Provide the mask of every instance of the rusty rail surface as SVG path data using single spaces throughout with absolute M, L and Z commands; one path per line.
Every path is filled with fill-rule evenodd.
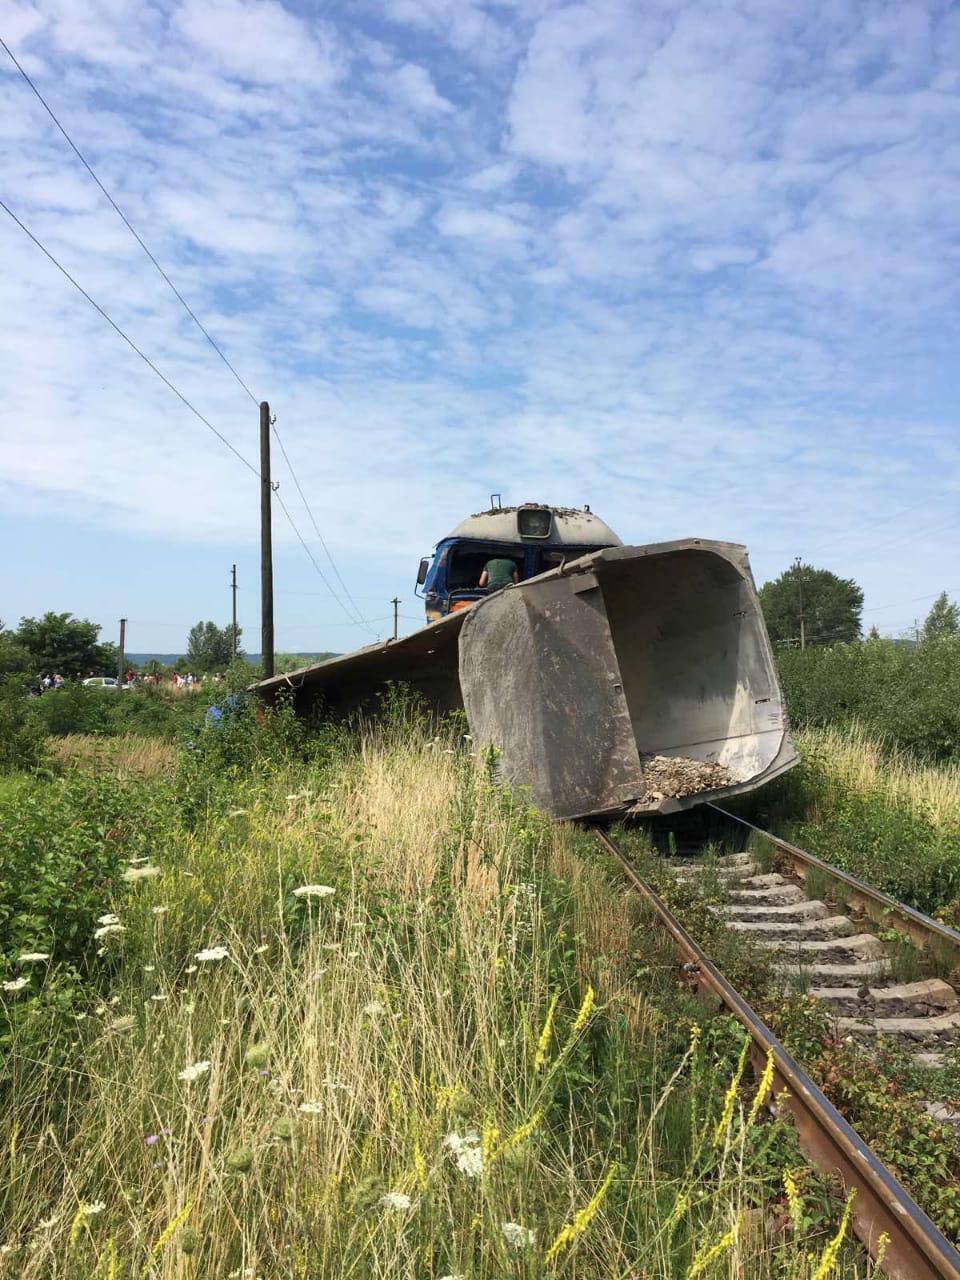
M 753 1040 L 751 1054 L 755 1069 L 761 1073 L 770 1052 L 774 1062 L 774 1082 L 769 1097 L 785 1104 L 795 1124 L 800 1145 L 807 1157 L 827 1176 L 838 1176 L 846 1189 L 857 1189 L 851 1214 L 855 1232 L 872 1257 L 876 1257 L 882 1235 L 888 1237 L 883 1262 L 884 1273 L 895 1280 L 960 1280 L 960 1254 L 901 1186 L 718 969 L 603 830 L 593 828 L 599 841 L 619 862 L 631 882 L 655 912 L 700 989 L 713 995 L 741 1022 Z
M 708 802 L 705 806 L 729 821 L 734 822 L 769 841 L 789 860 L 797 875 L 805 881 L 808 869 L 815 868 L 843 887 L 845 904 L 861 911 L 877 924 L 894 927 L 922 950 L 934 943 L 955 953 L 956 961 L 960 963 L 960 933 L 917 910 L 904 904 L 818 857 L 772 834 L 719 806 Z

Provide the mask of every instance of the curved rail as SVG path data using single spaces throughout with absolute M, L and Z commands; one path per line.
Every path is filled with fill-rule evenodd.
M 956 960 L 960 964 L 960 933 L 917 910 L 906 905 L 814 855 L 768 832 L 720 806 L 707 802 L 705 806 L 730 821 L 734 822 L 769 841 L 789 859 L 800 878 L 805 880 L 807 870 L 812 867 L 821 871 L 833 881 L 842 884 L 846 890 L 846 904 L 862 911 L 877 923 L 888 924 L 910 938 L 913 943 L 922 949 L 935 939 L 940 946 L 950 947 L 956 954 Z
M 756 1071 L 761 1072 L 770 1053 L 774 1062 L 774 1085 L 769 1096 L 779 1102 L 783 1093 L 804 1153 L 827 1176 L 839 1176 L 846 1188 L 857 1189 L 851 1213 L 855 1231 L 873 1258 L 877 1255 L 882 1234 L 888 1237 L 883 1264 L 885 1273 L 896 1280 L 960 1280 L 960 1253 L 952 1246 L 722 974 L 604 831 L 594 828 L 598 840 L 621 865 L 633 885 L 648 902 L 672 938 L 688 972 L 700 988 L 713 994 L 740 1021 L 752 1038 L 752 1057 Z

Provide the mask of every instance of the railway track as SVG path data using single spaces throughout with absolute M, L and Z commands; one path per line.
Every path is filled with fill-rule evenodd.
M 882 1035 L 902 1037 L 915 1047 L 919 1065 L 935 1066 L 945 1044 L 960 1042 L 960 1001 L 955 987 L 940 977 L 911 983 L 890 982 L 890 959 L 879 933 L 894 930 L 920 951 L 935 953 L 942 967 L 960 959 L 960 934 L 800 849 L 715 806 L 707 806 L 727 823 L 736 824 L 772 848 L 777 869 L 764 870 L 751 853 L 736 853 L 709 863 L 710 872 L 723 878 L 729 903 L 721 909 L 729 926 L 773 952 L 774 963 L 787 979 L 808 982 L 810 993 L 826 1003 L 841 1033 L 868 1041 Z M 960 1255 L 729 982 L 606 832 L 597 826 L 595 834 L 671 936 L 685 975 L 738 1019 L 751 1037 L 751 1058 L 758 1077 L 772 1053 L 775 1075 L 769 1098 L 785 1101 L 806 1157 L 826 1175 L 839 1178 L 846 1189 L 857 1189 L 851 1217 L 856 1235 L 874 1258 L 885 1235 L 884 1273 L 899 1280 L 960 1280 Z M 677 874 L 694 877 L 706 871 L 688 834 L 680 847 L 687 856 L 671 862 Z M 831 905 L 806 895 L 806 884 L 829 887 Z M 937 1118 L 960 1120 L 948 1107 Z

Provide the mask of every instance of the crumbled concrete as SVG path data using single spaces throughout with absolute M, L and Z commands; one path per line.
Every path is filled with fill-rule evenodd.
M 728 920 L 728 927 L 735 931 L 780 940 L 775 945 L 818 937 L 827 939 L 833 947 L 837 945 L 835 939 L 846 938 L 854 927 L 848 917 L 824 915 L 824 918 L 781 923 L 774 920 L 748 921 Z
M 738 902 L 726 904 L 721 908 L 722 912 L 737 921 L 768 921 L 779 923 L 790 921 L 799 922 L 810 920 L 824 919 L 830 916 L 830 909 L 821 901 L 802 899 L 785 903 L 753 902 Z
M 956 990 L 949 984 L 941 979 L 933 978 L 926 980 L 880 988 L 870 988 L 869 995 L 874 1002 L 895 1002 L 914 1005 L 918 1004 L 947 1010 L 956 1008 L 959 1002 Z
M 733 903 L 745 906 L 767 904 L 782 905 L 807 901 L 803 892 L 798 886 L 785 881 L 781 884 L 771 885 L 767 887 L 731 890 L 730 897 Z
M 917 1067 L 930 1070 L 940 1069 L 946 1065 L 946 1054 L 942 1052 L 919 1052 L 913 1055 L 913 1061 Z
M 777 971 L 786 976 L 801 978 L 812 984 L 819 984 L 845 990 L 848 994 L 856 992 L 872 979 L 883 977 L 889 970 L 889 961 L 881 959 L 847 963 L 778 964 Z
M 836 953 L 841 959 L 836 963 L 847 963 L 847 953 L 852 953 L 854 958 L 867 959 L 880 959 L 885 956 L 885 950 L 882 942 L 872 934 L 865 933 L 844 937 L 842 941 L 833 939 L 819 940 L 806 938 L 789 941 L 785 947 L 783 940 L 759 941 L 758 945 L 768 949 L 780 950 L 785 958 L 797 953 L 829 955 Z
M 638 798 L 633 811 L 644 810 L 654 803 L 659 804 L 664 798 L 687 796 L 717 789 L 735 782 L 736 778 L 728 767 L 715 762 L 708 762 L 682 757 L 670 757 L 658 755 L 641 761 L 641 769 L 644 791 Z
M 960 1030 L 960 1013 L 946 1013 L 940 1015 L 921 1017 L 883 1017 L 867 1020 L 854 1017 L 842 1017 L 838 1019 L 839 1029 L 869 1035 L 902 1035 L 926 1037 Z

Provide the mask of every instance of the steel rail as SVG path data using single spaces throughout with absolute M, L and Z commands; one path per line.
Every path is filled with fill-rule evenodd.
M 807 871 L 815 867 L 833 880 L 841 883 L 847 888 L 846 905 L 859 909 L 877 923 L 894 927 L 922 949 L 934 938 L 942 945 L 952 948 L 960 963 L 960 932 L 905 904 L 812 854 L 728 811 L 708 801 L 705 807 L 765 838 L 787 855 L 800 877 L 805 880 Z
M 701 989 L 713 995 L 740 1021 L 752 1038 L 751 1055 L 756 1072 L 762 1072 L 770 1054 L 774 1063 L 774 1080 L 770 1095 L 773 1111 L 783 1103 L 792 1116 L 803 1152 L 826 1176 L 838 1176 L 845 1188 L 856 1190 L 851 1214 L 855 1232 L 873 1258 L 877 1256 L 882 1235 L 888 1237 L 883 1260 L 884 1273 L 894 1280 L 960 1280 L 960 1254 L 901 1186 L 729 982 L 604 831 L 594 828 L 598 840 L 617 861 L 671 936 L 687 971 Z

